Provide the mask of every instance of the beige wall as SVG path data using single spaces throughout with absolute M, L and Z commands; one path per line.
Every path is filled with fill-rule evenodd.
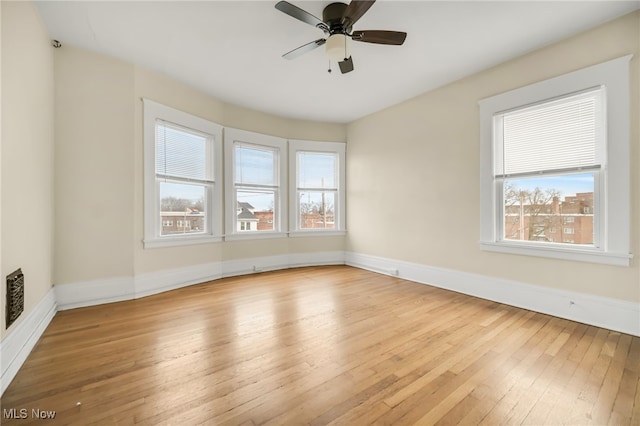
M 2 294 L 0 298 L 0 336 L 5 336 L 5 276 L 20 267 L 25 275 L 25 309 L 18 321 L 22 321 L 51 288 L 52 282 L 53 206 L 54 90 L 53 67 L 53 51 L 46 29 L 34 4 L 18 2 L 1 2 L 2 102 L 2 122 L 1 193 L 2 201 L 1 266 Z
M 538 285 L 632 301 L 640 301 L 639 219 L 640 184 L 637 164 L 640 152 L 638 124 L 640 77 L 640 11 L 574 37 L 508 62 L 351 123 L 348 128 L 348 226 L 347 249 L 352 251 Z M 479 113 L 477 103 L 480 99 L 621 56 L 631 53 L 635 55 L 631 65 L 632 117 L 631 141 L 632 251 L 636 256 L 628 268 L 485 252 L 479 250 Z
M 223 125 L 288 138 L 339 141 L 346 140 L 346 125 L 288 119 L 227 104 L 167 77 L 135 65 L 69 46 L 56 50 L 55 67 L 56 91 L 56 259 L 55 284 L 66 284 L 128 276 L 225 260 L 313 251 L 344 250 L 344 237 L 301 238 L 246 241 L 151 249 L 143 249 L 143 112 L 141 98 L 147 98 Z
M 133 66 L 104 56 L 83 51 L 79 54 L 77 50 L 64 45 L 55 55 L 56 107 L 55 155 L 56 176 L 55 183 L 56 210 L 55 279 L 56 284 L 133 275 L 133 249 L 132 245 L 134 200 L 133 174 L 134 154 Z

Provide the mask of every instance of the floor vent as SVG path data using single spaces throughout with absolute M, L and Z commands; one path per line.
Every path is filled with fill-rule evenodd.
M 6 308 L 6 329 L 17 319 L 24 309 L 24 276 L 20 268 L 7 276 L 7 288 L 6 295 L 7 299 Z

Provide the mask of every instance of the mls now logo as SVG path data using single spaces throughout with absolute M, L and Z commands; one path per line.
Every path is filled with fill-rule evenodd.
M 29 410 L 25 408 L 18 409 L 14 408 L 10 409 L 3 409 L 3 417 L 6 419 L 24 419 L 28 418 L 43 419 L 54 419 L 56 415 L 56 412 L 47 410 L 33 409 L 29 412 Z
M 13 408 L 11 409 L 3 409 L 3 417 L 7 419 L 26 419 L 28 416 L 28 410 L 25 408 L 19 409 Z

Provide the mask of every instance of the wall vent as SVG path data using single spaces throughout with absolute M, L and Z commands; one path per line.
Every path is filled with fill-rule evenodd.
M 6 296 L 7 300 L 6 307 L 6 329 L 17 319 L 24 309 L 24 276 L 20 268 L 6 277 L 7 287 Z

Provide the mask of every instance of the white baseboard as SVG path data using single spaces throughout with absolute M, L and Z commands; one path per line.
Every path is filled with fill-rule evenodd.
M 344 264 L 486 299 L 563 318 L 634 335 L 640 336 L 640 306 L 635 303 L 585 294 L 532 285 L 514 281 L 374 256 L 340 251 L 314 253 L 301 253 L 224 261 L 147 273 L 132 277 L 120 277 L 109 280 L 101 280 L 55 286 L 58 310 L 138 298 L 220 278 L 295 267 Z
M 502 279 L 351 252 L 334 251 L 317 253 L 302 253 L 226 261 L 160 271 L 139 275 L 135 277 L 123 277 L 54 286 L 27 316 L 14 326 L 0 343 L 0 357 L 2 372 L 0 383 L 2 393 L 7 388 L 57 311 L 61 310 L 138 298 L 220 278 L 295 267 L 344 264 L 498 302 L 633 335 L 640 336 L 640 305 L 636 303 L 543 287 Z
M 135 294 L 133 277 L 115 277 L 111 278 L 94 280 L 54 286 L 58 310 L 64 310 L 101 304 L 133 299 Z
M 347 252 L 345 256 L 345 264 L 352 266 L 409 280 L 522 308 L 637 336 L 640 336 L 640 305 L 636 303 L 533 285 L 475 274 L 451 270 L 369 255 Z
M 57 311 L 55 292 L 51 288 L 46 294 L 27 316 L 19 320 L 0 343 L 0 362 L 1 366 L 0 391 L 0 395 L 3 394 L 35 346 Z
M 221 262 L 210 262 L 212 263 L 203 264 L 148 273 L 135 276 L 133 298 L 139 298 L 172 290 L 221 278 L 222 276 Z
M 209 263 L 142 274 L 132 277 L 118 277 L 111 279 L 98 280 L 60 285 L 55 286 L 58 309 L 63 310 L 133 299 L 147 296 L 187 286 L 227 277 L 296 267 L 337 264 L 344 265 L 344 252 L 340 251 L 330 252 L 299 253 L 287 255 L 270 256 Z

